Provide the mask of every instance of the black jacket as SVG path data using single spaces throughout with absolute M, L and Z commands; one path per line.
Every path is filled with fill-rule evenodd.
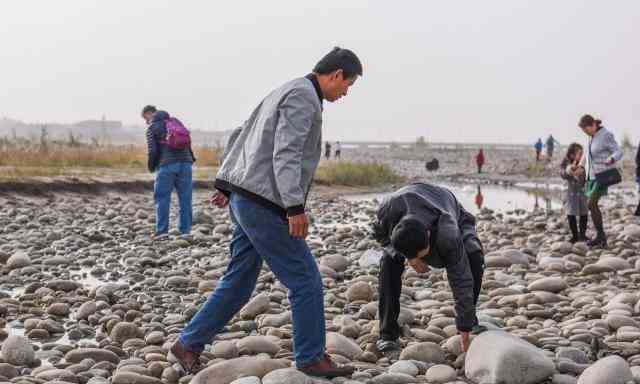
M 402 188 L 387 196 L 381 204 L 377 212 L 377 218 L 373 225 L 374 237 L 383 246 L 385 251 L 395 257 L 404 257 L 391 247 L 390 238 L 394 227 L 406 214 L 416 215 L 431 232 L 431 253 L 425 260 L 431 267 L 446 268 L 448 280 L 454 297 L 456 314 L 456 324 L 459 331 L 470 331 L 477 321 L 473 293 L 473 279 L 467 254 L 482 251 L 482 246 L 477 237 L 475 229 L 475 218 L 462 207 L 450 190 L 435 185 L 423 183 L 415 183 Z

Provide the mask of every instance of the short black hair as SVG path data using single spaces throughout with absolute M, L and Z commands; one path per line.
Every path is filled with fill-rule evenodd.
M 337 47 L 335 47 L 318 62 L 314 67 L 313 72 L 319 74 L 328 74 L 340 69 L 343 71 L 343 75 L 345 79 L 357 76 L 362 76 L 363 72 L 362 64 L 356 54 L 350 50 Z
M 142 110 L 142 115 L 149 112 L 153 113 L 157 112 L 157 108 L 155 106 L 151 105 L 146 105 Z
M 411 214 L 402 218 L 394 228 L 391 235 L 391 243 L 394 249 L 408 259 L 412 259 L 416 257 L 419 252 L 427 248 L 430 242 L 430 234 L 424 223 Z

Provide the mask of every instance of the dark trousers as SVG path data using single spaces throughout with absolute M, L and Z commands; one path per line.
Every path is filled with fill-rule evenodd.
M 405 262 L 404 258 L 394 257 L 384 252 L 380 263 L 379 286 L 379 304 L 380 338 L 386 340 L 397 340 L 400 335 L 400 328 L 398 323 L 398 319 L 400 311 L 400 298 L 402 286 L 402 277 L 405 267 Z M 473 286 L 474 294 L 474 303 L 477 304 L 482 284 L 482 280 L 484 269 L 484 257 L 483 252 L 479 251 L 468 255 L 470 267 L 474 282 Z

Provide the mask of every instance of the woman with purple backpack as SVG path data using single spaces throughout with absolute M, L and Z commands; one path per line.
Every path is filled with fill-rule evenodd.
M 148 105 L 142 109 L 142 116 L 149 125 L 146 132 L 148 151 L 148 168 L 151 173 L 157 171 L 154 186 L 154 197 L 156 216 L 155 240 L 162 240 L 168 238 L 171 195 L 174 189 L 177 191 L 179 206 L 179 223 L 178 228 L 182 236 L 186 237 L 190 235 L 192 223 L 192 165 L 196 160 L 193 154 L 189 132 L 177 118 L 171 116 L 165 111 L 157 110 L 154 106 Z

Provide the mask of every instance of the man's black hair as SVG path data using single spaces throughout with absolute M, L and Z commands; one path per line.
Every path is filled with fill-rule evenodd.
M 391 243 L 394 249 L 408 259 L 412 259 L 416 257 L 419 252 L 425 249 L 429 246 L 430 239 L 430 235 L 425 225 L 419 220 L 411 215 L 409 215 L 402 218 L 394 228 L 391 235 Z
M 340 69 L 343 71 L 343 75 L 345 79 L 357 76 L 362 76 L 363 72 L 362 64 L 356 54 L 350 50 L 336 47 L 322 58 L 314 67 L 313 72 L 319 74 L 328 74 Z
M 157 112 L 157 110 L 155 106 L 151 105 L 146 105 L 142 110 L 142 115 L 149 112 L 153 113 Z

